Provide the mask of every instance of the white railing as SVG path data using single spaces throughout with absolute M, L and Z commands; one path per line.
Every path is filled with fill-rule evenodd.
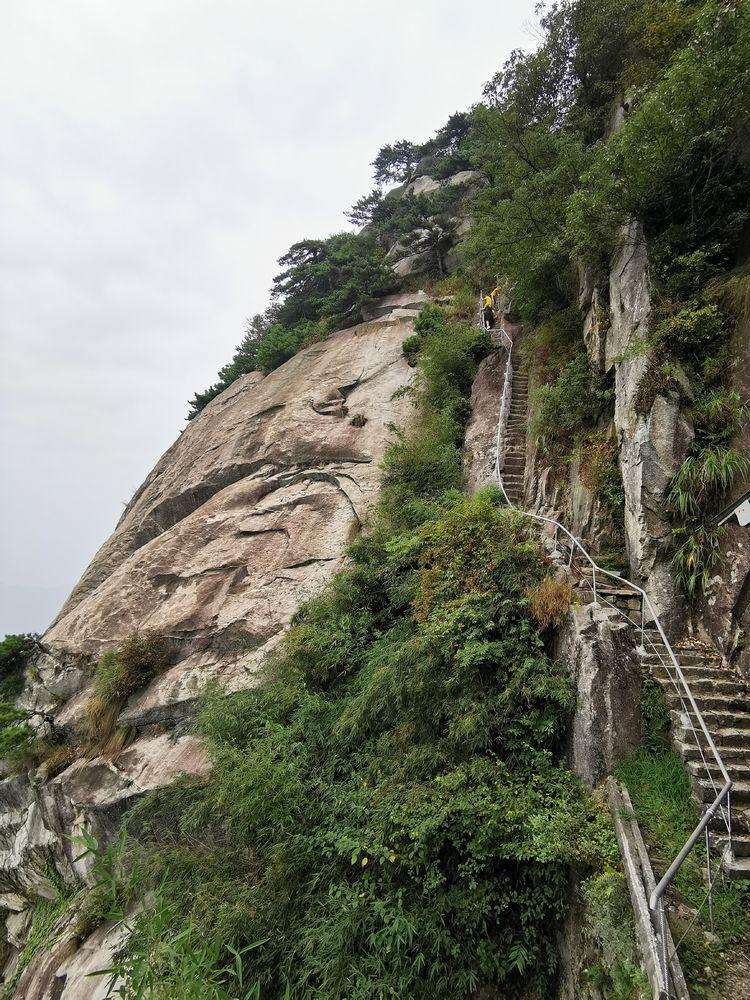
M 510 309 L 510 305 L 500 312 L 499 338 L 507 353 L 506 366 L 497 427 L 494 473 L 498 485 L 509 507 L 540 523 L 554 528 L 553 543 L 555 553 L 568 551 L 567 567 L 570 572 L 577 571 L 583 583 L 592 587 L 594 604 L 605 604 L 640 631 L 640 650 L 656 655 L 677 693 L 686 721 L 686 728 L 694 738 L 700 758 L 715 796 L 695 829 L 649 897 L 649 907 L 658 925 L 658 933 L 661 946 L 664 982 L 668 982 L 671 957 L 667 951 L 665 895 L 685 859 L 705 832 L 708 889 L 706 897 L 694 916 L 696 920 L 704 905 L 708 903 L 711 925 L 713 929 L 712 893 L 714 878 L 711 867 L 709 825 L 717 814 L 721 816 L 727 835 L 727 843 L 719 862 L 733 860 L 731 809 L 731 780 L 653 605 L 647 593 L 633 582 L 600 567 L 581 543 L 564 525 L 550 517 L 515 507 L 508 495 L 503 480 L 504 455 L 508 412 L 512 396 L 513 340 L 505 328 L 505 315 Z M 637 595 L 641 603 L 640 622 L 636 622 L 614 603 L 610 602 L 597 584 L 597 578 L 611 578 L 621 587 Z M 704 737 L 712 758 L 721 776 L 722 786 L 718 788 L 706 757 L 696 725 Z M 647 613 L 666 652 L 666 659 L 646 629 Z M 577 555 L 591 571 L 591 581 L 574 563 Z M 484 295 L 480 293 L 479 324 L 484 325 L 483 311 Z

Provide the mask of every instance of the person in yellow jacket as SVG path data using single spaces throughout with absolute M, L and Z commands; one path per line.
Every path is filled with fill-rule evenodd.
M 484 297 L 483 320 L 485 329 L 490 330 L 494 328 L 495 322 L 495 314 L 492 305 L 491 296 L 487 295 Z

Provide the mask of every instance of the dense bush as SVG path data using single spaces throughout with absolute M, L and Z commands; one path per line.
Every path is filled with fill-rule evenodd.
M 23 685 L 23 672 L 29 656 L 35 648 L 38 640 L 38 636 L 31 634 L 8 634 L 0 643 L 0 697 L 10 698 L 20 693 Z
M 604 390 L 600 377 L 591 364 L 586 351 L 580 351 L 562 370 L 553 384 L 540 387 L 532 396 L 535 410 L 532 422 L 532 430 L 541 446 L 546 450 L 557 450 L 571 443 L 593 424 L 605 405 L 612 397 L 612 390 Z
M 27 761 L 34 747 L 35 739 L 33 732 L 28 724 L 28 713 L 16 707 L 13 700 L 23 689 L 24 671 L 28 658 L 35 648 L 38 636 L 28 634 L 9 634 L 0 643 L 0 760 L 12 770 L 22 767 Z
M 138 969 L 157 968 L 162 991 L 191 990 L 190 971 L 179 954 L 165 947 L 179 929 L 215 957 L 213 970 L 229 965 L 228 947 L 256 946 L 244 955 L 249 977 L 268 996 L 371 998 L 375 996 L 468 997 L 489 986 L 509 997 L 548 992 L 555 965 L 555 927 L 567 900 L 569 865 L 598 871 L 615 841 L 583 790 L 558 760 L 573 696 L 565 671 L 548 658 L 526 595 L 545 574 L 537 543 L 528 538 L 519 516 L 501 507 L 495 490 L 467 499 L 454 489 L 460 482 L 460 407 L 486 343 L 470 325 L 450 324 L 432 308 L 421 316 L 416 427 L 395 439 L 386 456 L 382 497 L 368 532 L 351 547 L 351 566 L 297 616 L 281 656 L 262 687 L 229 697 L 211 696 L 200 721 L 214 764 L 212 779 L 203 787 L 184 785 L 156 794 L 131 818 L 131 867 L 144 881 L 161 884 L 158 906 L 139 917 L 122 972 L 131 985 Z

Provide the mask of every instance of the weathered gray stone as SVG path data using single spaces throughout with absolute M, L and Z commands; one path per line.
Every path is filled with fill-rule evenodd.
M 118 951 L 125 943 L 129 935 L 128 923 L 107 921 L 81 942 L 77 930 L 77 916 L 75 907 L 63 915 L 51 929 L 48 945 L 39 949 L 21 976 L 14 995 L 20 1000 L 101 1000 L 116 995 L 118 982 L 111 983 L 112 976 L 95 974 L 111 967 Z
M 573 609 L 556 636 L 555 655 L 567 665 L 578 695 L 572 728 L 569 754 L 571 769 L 592 787 L 613 770 L 615 765 L 636 749 L 640 740 L 640 699 L 641 679 L 640 664 L 633 645 L 633 631 L 624 621 L 610 618 L 607 612 L 590 606 Z
M 624 229 L 620 246 L 612 262 L 610 277 L 610 307 L 611 325 L 606 337 L 605 368 L 615 367 L 615 424 L 620 444 L 620 462 L 626 498 L 625 513 L 626 542 L 632 574 L 642 580 L 659 614 L 668 623 L 676 619 L 680 606 L 675 594 L 671 564 L 671 523 L 666 510 L 666 496 L 670 480 L 682 463 L 693 436 L 692 424 L 681 405 L 679 395 L 657 396 L 649 414 L 645 416 L 636 409 L 636 392 L 648 365 L 648 358 L 634 349 L 635 343 L 647 335 L 650 321 L 651 300 L 646 247 L 642 227 L 634 222 Z
M 406 255 L 393 263 L 392 268 L 395 274 L 400 277 L 405 277 L 412 274 L 422 274 L 428 271 L 432 262 L 432 254 L 428 251 Z
M 110 540 L 103 546 L 42 642 L 51 659 L 40 670 L 41 683 L 27 694 L 53 712 L 58 725 L 75 726 L 87 696 L 84 689 L 60 708 L 48 691 L 81 689 L 89 677 L 65 665 L 83 659 L 93 660 L 136 630 L 150 630 L 173 638 L 177 662 L 130 702 L 125 717 L 134 722 L 177 721 L 180 703 L 192 700 L 211 678 L 232 689 L 253 683 L 260 665 L 274 649 L 296 609 L 322 587 L 340 565 L 346 545 L 358 529 L 377 492 L 379 466 L 393 422 L 404 423 L 412 410 L 409 400 L 392 396 L 414 377 L 400 350 L 425 293 L 394 297 L 380 309 L 400 310 L 397 322 L 387 317 L 343 332 L 307 349 L 262 380 L 253 375 L 239 379 L 192 421 L 138 491 Z M 350 413 L 367 419 L 352 423 Z
M 437 190 L 442 186 L 440 180 L 437 180 L 427 175 L 423 175 L 417 177 L 405 187 L 405 195 L 411 194 L 416 195 L 431 193 Z

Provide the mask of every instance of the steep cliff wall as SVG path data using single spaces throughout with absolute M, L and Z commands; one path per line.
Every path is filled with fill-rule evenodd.
M 29 668 L 22 700 L 39 731 L 75 734 L 81 722 L 97 658 L 138 630 L 170 638 L 170 665 L 127 702 L 118 720 L 135 741 L 115 758 L 83 756 L 52 778 L 43 766 L 35 775 L 10 777 L 0 783 L 0 904 L 6 913 L 3 955 L 6 979 L 12 978 L 35 899 L 52 896 L 50 863 L 67 878 L 84 875 L 90 862 L 74 861 L 80 849 L 68 839 L 86 829 L 101 838 L 112 833 L 134 798 L 183 774 L 205 774 L 206 761 L 198 739 L 191 733 L 190 716 L 197 697 L 210 681 L 232 690 L 253 685 L 296 611 L 341 567 L 346 545 L 359 530 L 378 491 L 380 464 L 392 423 L 408 426 L 412 407 L 399 391 L 414 379 L 400 348 L 426 295 L 420 292 L 385 299 L 373 312 L 376 318 L 308 347 L 264 379 L 258 372 L 241 377 L 192 421 L 151 472 L 42 640 L 42 651 Z M 84 973 L 101 966 L 113 945 L 99 929 L 97 941 L 84 945 L 67 924 L 59 948 L 23 973 L 16 996 L 80 998 Z

